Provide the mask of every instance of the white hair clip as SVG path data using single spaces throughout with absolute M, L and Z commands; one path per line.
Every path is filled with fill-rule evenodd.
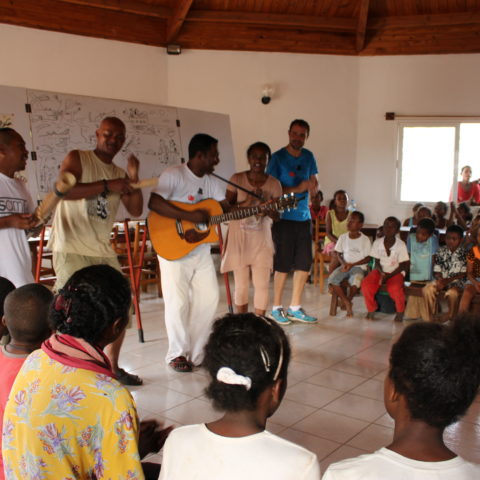
M 237 385 L 244 386 L 248 392 L 251 388 L 252 382 L 251 378 L 237 374 L 235 371 L 228 367 L 221 367 L 217 372 L 216 378 L 219 382 L 231 385 Z

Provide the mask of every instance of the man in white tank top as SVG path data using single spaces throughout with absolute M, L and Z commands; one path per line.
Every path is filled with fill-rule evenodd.
M 108 117 L 103 119 L 96 133 L 97 143 L 95 150 L 91 151 L 74 150 L 69 152 L 61 164 L 60 171 L 72 173 L 78 179 L 75 186 L 58 206 L 55 213 L 52 231 L 48 246 L 53 252 L 53 263 L 57 278 L 56 289 L 60 289 L 74 272 L 86 266 L 98 264 L 108 264 L 120 271 L 120 266 L 116 254 L 110 246 L 110 235 L 119 205 L 121 201 L 131 216 L 137 217 L 141 215 L 143 208 L 143 197 L 140 189 L 134 190 L 130 184 L 138 181 L 139 161 L 133 154 L 129 156 L 126 172 L 112 162 L 114 157 L 121 149 L 125 141 L 126 129 L 124 123 L 116 117 Z M 118 380 L 127 385 L 140 385 L 142 382 L 140 378 L 127 372 L 119 367 L 118 359 L 125 332 L 119 338 L 105 349 Z

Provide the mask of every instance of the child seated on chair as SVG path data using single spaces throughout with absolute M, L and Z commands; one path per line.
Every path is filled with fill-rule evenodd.
M 376 239 L 373 244 L 370 255 L 375 261 L 373 270 L 366 276 L 361 285 L 362 292 L 368 312 L 366 318 L 370 319 L 374 319 L 374 314 L 378 307 L 374 297 L 382 285 L 385 285 L 387 291 L 392 299 L 394 300 L 396 312 L 395 321 L 402 321 L 405 308 L 404 275 L 408 269 L 409 263 L 409 258 L 406 244 L 397 236 L 400 229 L 400 221 L 395 217 L 389 217 L 384 220 L 383 229 L 384 237 Z
M 334 193 L 334 197 L 333 199 L 334 205 L 333 209 L 329 210 L 326 217 L 326 236 L 323 253 L 330 255 L 332 255 L 334 251 L 336 243 L 340 235 L 347 232 L 347 225 L 349 213 L 347 209 L 348 200 L 348 196 L 345 190 L 338 190 Z M 329 266 L 329 274 L 338 266 L 337 258 L 333 257 Z
M 467 252 L 467 281 L 460 301 L 459 314 L 464 314 L 470 309 L 470 305 L 475 295 L 480 292 L 480 228 L 477 232 L 476 244 Z
M 427 321 L 437 321 L 444 322 L 453 319 L 457 314 L 459 300 L 463 290 L 466 278 L 467 264 L 466 258 L 468 253 L 461 245 L 464 233 L 461 227 L 457 225 L 452 225 L 447 228 L 446 235 L 446 245 L 442 246 L 434 256 L 434 264 L 433 268 L 434 276 L 434 281 L 430 282 L 423 288 L 422 292 L 427 312 Z M 445 297 L 448 302 L 448 313 L 435 317 L 435 308 L 437 294 L 442 291 L 445 291 Z
M 440 229 L 444 229 L 448 227 L 449 223 L 447 218 L 446 218 L 448 207 L 446 203 L 442 201 L 440 201 L 435 204 L 434 213 L 432 217 L 435 223 L 435 228 Z
M 407 248 L 410 258 L 410 271 L 409 278 L 413 285 L 418 284 L 423 285 L 432 280 L 433 272 L 433 257 L 439 248 L 438 237 L 434 235 L 435 225 L 431 218 L 422 218 L 418 223 L 415 233 L 410 233 L 407 240 Z M 419 318 L 428 321 L 429 317 L 423 297 L 409 296 L 405 311 L 405 316 L 409 318 Z
M 323 480 L 471 480 L 480 478 L 480 465 L 470 463 L 451 450 L 444 442 L 444 432 L 446 427 L 458 421 L 466 412 L 475 399 L 480 383 L 480 365 L 478 353 L 480 349 L 480 327 L 475 318 L 460 318 L 457 323 L 449 326 L 422 322 L 413 324 L 407 327 L 392 348 L 389 368 L 384 385 L 384 403 L 387 411 L 394 421 L 393 440 L 389 445 L 374 452 L 332 464 L 324 474 Z
M 310 211 L 312 223 L 314 223 L 317 218 L 322 221 L 326 221 L 325 220 L 328 210 L 328 206 L 322 205 L 323 199 L 323 192 L 319 189 L 316 194 L 312 199 L 310 206 Z
M 404 220 L 402 226 L 408 227 L 412 227 L 416 225 L 417 225 L 417 214 L 419 209 L 424 206 L 423 203 L 419 202 L 412 207 L 412 216 Z
M 364 214 L 358 211 L 355 211 L 350 214 L 347 225 L 348 233 L 340 235 L 335 247 L 335 253 L 340 264 L 328 277 L 328 284 L 344 303 L 346 307 L 348 317 L 353 316 L 352 306 L 352 299 L 357 293 L 363 280 L 370 257 L 371 243 L 369 238 L 361 232 L 364 222 Z M 348 280 L 350 287 L 348 296 L 341 285 L 344 280 Z

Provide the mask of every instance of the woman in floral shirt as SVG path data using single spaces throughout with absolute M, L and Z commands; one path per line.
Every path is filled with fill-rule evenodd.
M 147 446 L 139 445 L 139 424 L 134 402 L 128 390 L 115 379 L 109 362 L 102 349 L 118 337 L 127 324 L 131 295 L 128 283 L 119 272 L 105 264 L 85 268 L 75 273 L 56 297 L 50 317 L 55 334 L 27 358 L 12 388 L 5 411 L 3 435 L 3 452 L 6 478 L 28 480 L 54 479 L 59 480 L 88 479 L 145 479 L 140 460 L 141 455 L 160 448 L 170 430 L 158 431 L 156 422 L 148 422 Z

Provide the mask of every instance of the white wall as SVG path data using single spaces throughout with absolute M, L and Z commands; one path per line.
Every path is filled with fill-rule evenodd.
M 167 87 L 166 56 L 164 49 L 108 40 L 104 40 L 0 24 L 0 48 L 1 54 L 0 85 L 23 87 L 68 93 L 160 104 L 166 104 Z
M 17 27 L 0 24 L 0 42 L 2 65 L 0 72 L 0 84 L 161 104 L 230 114 L 236 165 L 238 169 L 246 167 L 245 150 L 249 144 L 258 140 L 266 141 L 274 150 L 286 144 L 288 123 L 298 116 L 310 122 L 312 130 L 307 145 L 318 158 L 321 185 L 328 198 L 336 188 L 347 188 L 366 215 L 368 222 L 380 222 L 389 214 L 407 217 L 409 208 L 395 203 L 395 122 L 384 121 L 385 112 L 392 111 L 402 114 L 478 115 L 480 111 L 480 54 L 460 55 L 373 57 L 357 57 L 247 52 L 231 52 L 186 50 L 179 56 L 167 56 L 163 48 L 158 48 Z M 260 101 L 262 86 L 267 83 L 274 85 L 276 91 L 270 104 L 265 106 Z
M 291 120 L 302 117 L 310 123 L 311 135 L 305 146 L 312 150 L 318 161 L 321 187 L 326 191 L 326 196 L 330 196 L 334 189 L 342 187 L 350 190 L 354 185 L 357 106 L 358 59 L 353 57 L 249 52 L 213 51 L 190 50 L 168 58 L 168 102 L 172 105 L 230 114 L 236 164 L 238 169 L 246 168 L 246 148 L 257 140 L 266 141 L 274 151 L 288 143 L 287 131 Z M 269 105 L 261 104 L 262 86 L 270 83 L 276 90 Z M 208 134 L 208 125 L 204 129 Z
M 480 115 L 480 55 L 476 54 L 463 55 L 442 55 L 375 57 L 360 57 L 359 63 L 357 154 L 356 175 L 354 189 L 359 205 L 367 215 L 367 221 L 373 223 L 382 222 L 386 215 L 395 215 L 403 219 L 410 215 L 411 206 L 398 204 L 395 200 L 396 176 L 395 160 L 396 144 L 396 121 L 385 121 L 385 112 L 392 112 L 405 115 Z M 435 181 L 435 171 L 429 178 L 424 182 Z

